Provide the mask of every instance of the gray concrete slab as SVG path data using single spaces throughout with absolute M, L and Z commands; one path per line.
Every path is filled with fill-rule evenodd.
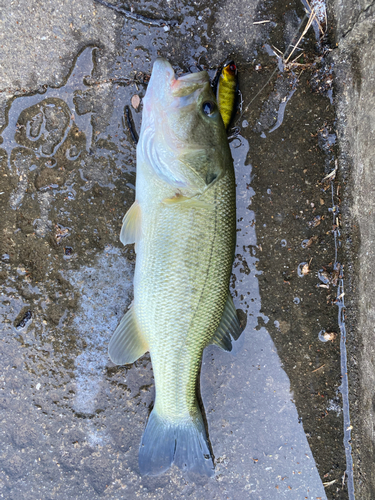
M 0 436 L 0 498 L 22 499 L 171 498 L 348 499 L 348 480 L 343 427 L 346 399 L 343 358 L 341 275 L 342 252 L 336 211 L 341 181 L 321 180 L 335 168 L 335 117 L 332 101 L 332 67 L 312 29 L 305 38 L 297 65 L 283 66 L 271 47 L 285 51 L 305 14 L 301 2 L 219 2 L 142 2 L 133 8 L 151 18 L 178 19 L 178 27 L 167 29 L 130 20 L 95 2 L 20 2 L 1 7 L 0 162 L 1 349 Z M 122 217 L 134 199 L 135 149 L 124 121 L 124 108 L 135 94 L 143 98 L 153 61 L 159 54 L 168 58 L 179 74 L 195 69 L 198 61 L 213 75 L 217 66 L 230 56 L 236 59 L 245 111 L 238 123 L 240 134 L 230 139 L 237 180 L 238 238 L 231 286 L 235 304 L 246 327 L 233 357 L 209 346 L 203 357 L 201 390 L 216 469 L 215 478 L 192 477 L 174 468 L 159 478 L 140 477 L 138 467 L 138 446 L 154 397 L 152 369 L 148 354 L 128 367 L 114 367 L 106 355 L 110 336 L 132 300 L 133 248 L 123 248 L 118 239 Z M 139 128 L 142 110 L 131 108 L 134 124 Z M 301 264 L 307 264 L 308 273 L 300 274 Z
M 373 297 L 375 281 L 372 263 L 374 256 L 374 226 L 375 154 L 374 139 L 375 105 L 374 89 L 375 83 L 375 65 L 373 55 L 375 39 L 375 7 L 373 2 L 331 2 L 331 10 L 337 24 L 337 49 L 335 53 L 335 68 L 337 89 L 336 98 L 340 152 L 340 168 L 345 187 L 344 206 L 347 262 L 346 274 L 350 280 L 348 291 L 350 328 L 348 336 L 350 353 L 349 360 L 349 373 L 351 393 L 350 404 L 353 429 L 352 434 L 356 498 L 371 499 L 375 497 L 374 435 L 375 368 L 374 364 L 375 342 L 374 329 L 375 311 Z
M 71 69 L 77 53 L 84 47 L 90 44 L 101 46 L 103 50 L 103 57 L 107 57 L 112 61 L 116 48 L 115 41 L 117 32 L 123 21 L 120 15 L 102 7 L 91 1 L 75 2 L 69 0 L 56 3 L 46 1 L 34 2 L 26 2 L 18 1 L 10 6 L 8 2 L 2 1 L 0 7 L 0 48 L 0 74 L 1 88 L 0 97 L 3 101 L 11 97 L 37 91 L 44 86 L 57 87 L 62 85 Z M 105 79 L 105 65 L 101 64 L 100 68 Z

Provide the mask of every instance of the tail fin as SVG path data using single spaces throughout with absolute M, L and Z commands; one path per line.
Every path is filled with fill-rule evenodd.
M 209 476 L 214 475 L 214 467 L 207 439 L 202 417 L 200 411 L 196 417 L 192 417 L 188 420 L 179 421 L 175 422 L 161 418 L 155 409 L 151 412 L 145 431 L 142 438 L 139 453 L 139 467 L 142 475 L 150 475 L 155 476 L 163 473 L 170 468 L 173 463 L 183 469 Z

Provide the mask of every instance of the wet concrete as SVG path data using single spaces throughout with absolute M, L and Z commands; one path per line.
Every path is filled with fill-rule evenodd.
M 350 405 L 353 426 L 352 435 L 355 486 L 357 498 L 370 499 L 375 498 L 374 439 L 374 344 L 374 318 L 373 291 L 375 286 L 372 263 L 374 256 L 374 227 L 373 223 L 374 205 L 374 147 L 373 143 L 374 119 L 374 60 L 373 55 L 374 45 L 375 7 L 371 1 L 351 2 L 331 1 L 330 7 L 332 18 L 335 22 L 336 48 L 334 54 L 337 92 L 337 126 L 340 150 L 339 166 L 344 188 L 343 219 L 348 300 L 348 345 L 349 359 Z
M 332 60 L 327 54 L 329 36 L 318 43 L 313 30 L 306 35 L 298 65 L 283 66 L 271 46 L 285 52 L 305 13 L 299 0 L 286 5 L 226 0 L 215 6 L 207 2 L 138 3 L 139 14 L 178 20 L 179 26 L 166 29 L 129 20 L 107 8 L 92 2 L 26 7 L 3 9 L 3 61 L 1 133 L 1 313 L 2 317 L 0 497 L 17 499 L 114 498 L 236 498 L 346 499 L 351 486 L 351 468 L 347 471 L 350 431 L 345 431 L 347 398 L 342 289 L 343 284 L 339 205 L 342 182 L 333 176 L 323 179 L 335 169 L 336 141 L 332 100 Z M 109 338 L 132 299 L 132 278 L 135 256 L 132 247 L 122 247 L 118 239 L 122 217 L 134 199 L 135 149 L 124 120 L 124 108 L 134 95 L 143 96 L 154 58 L 165 55 L 179 74 L 195 69 L 198 61 L 213 75 L 217 66 L 231 55 L 238 65 L 244 113 L 238 121 L 239 135 L 230 139 L 237 180 L 238 235 L 231 290 L 245 329 L 232 356 L 209 346 L 203 357 L 201 390 L 216 467 L 214 479 L 188 476 L 175 468 L 159 478 L 141 478 L 138 469 L 138 446 L 154 397 L 152 369 L 148 354 L 129 367 L 115 367 L 106 357 Z M 27 18 L 35 45 L 33 53 L 27 43 L 14 44 L 15 33 L 25 36 Z M 136 128 L 141 124 L 141 109 L 131 109 Z

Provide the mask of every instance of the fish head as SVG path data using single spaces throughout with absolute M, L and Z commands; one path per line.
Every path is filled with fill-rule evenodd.
M 155 61 L 144 101 L 141 132 L 137 153 L 143 156 L 152 167 L 157 176 L 170 185 L 185 193 L 201 193 L 224 175 L 226 170 L 231 163 L 231 157 L 225 129 L 216 100 L 210 85 L 209 77 L 206 71 L 188 74 L 177 78 L 171 65 L 164 59 L 160 58 Z

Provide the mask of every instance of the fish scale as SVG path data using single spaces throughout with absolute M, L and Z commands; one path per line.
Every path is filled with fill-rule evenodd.
M 205 211 L 180 207 L 165 207 L 159 203 L 144 211 L 151 214 L 150 220 L 146 218 L 141 222 L 147 227 L 152 227 L 153 231 L 144 237 L 137 251 L 137 263 L 142 262 L 138 269 L 141 277 L 135 276 L 135 298 L 134 307 L 143 333 L 149 345 L 157 390 L 155 406 L 163 414 L 169 417 L 189 414 L 195 407 L 195 385 L 203 351 L 219 324 L 227 298 L 228 277 L 231 271 L 233 256 L 233 216 L 235 209 L 233 197 L 229 197 L 211 214 L 209 210 Z M 228 191 L 228 184 L 234 184 L 234 178 L 229 174 L 219 182 L 210 197 L 215 197 L 217 192 Z M 192 281 L 196 280 L 197 293 L 193 294 L 181 286 L 181 282 L 188 278 Z M 181 370 L 180 355 L 182 347 L 186 347 L 186 370 Z M 171 239 L 170 244 L 165 248 L 163 234 L 168 235 Z M 163 307 L 160 309 L 160 297 L 163 297 Z M 221 225 L 220 231 L 216 229 L 216 225 Z M 172 348 L 170 338 L 174 339 Z M 200 339 L 196 341 L 198 331 Z M 183 262 L 183 255 L 188 258 Z M 207 288 L 206 283 L 213 284 Z M 192 342 L 189 349 L 189 338 Z M 201 230 L 197 234 L 197 226 Z
M 209 343 L 214 343 L 225 350 L 231 350 L 233 341 L 240 336 L 240 327 L 229 289 L 229 283 L 235 247 L 235 184 L 233 164 L 223 122 L 206 72 L 194 73 L 176 79 L 172 67 L 163 59 L 158 59 L 155 63 L 143 105 L 142 125 L 137 150 L 136 200 L 124 218 L 120 238 L 124 244 L 135 243 L 136 261 L 134 280 L 134 302 L 114 333 L 109 345 L 109 356 L 115 364 L 132 363 L 149 349 L 151 357 L 155 382 L 155 403 L 144 432 L 139 452 L 139 466 L 142 474 L 157 475 L 164 472 L 174 463 L 179 467 L 210 476 L 213 472 L 213 461 L 200 408 L 196 396 L 196 386 L 203 350 Z

